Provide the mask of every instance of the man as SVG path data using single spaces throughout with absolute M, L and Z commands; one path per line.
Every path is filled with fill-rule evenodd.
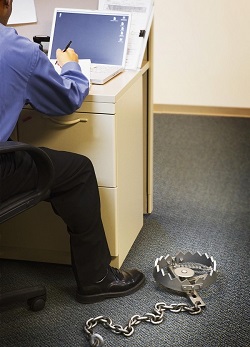
M 54 210 L 66 223 L 70 237 L 72 266 L 77 284 L 77 300 L 82 303 L 89 303 L 99 301 L 107 298 L 128 295 L 140 288 L 144 282 L 145 278 L 141 272 L 135 269 L 123 271 L 110 267 L 111 259 L 100 215 L 100 205 L 98 188 L 96 178 L 92 164 L 88 158 L 77 154 L 52 150 L 47 148 L 42 148 L 51 159 L 55 169 L 55 178 L 53 183 L 49 200 Z M 44 53 L 39 50 L 39 46 L 25 38 L 18 35 L 14 29 L 6 26 L 12 10 L 12 0 L 0 0 L 0 141 L 7 141 L 14 129 L 20 113 L 25 103 L 29 103 L 36 109 L 51 116 L 70 114 L 79 108 L 89 91 L 88 79 L 82 74 L 78 61 L 78 55 L 69 47 L 65 52 L 60 49 L 57 50 L 57 61 L 61 68 L 61 76 L 56 71 Z M 20 152 L 14 155 L 4 155 L 0 157 L 1 198 L 2 202 L 18 192 L 22 192 L 35 186 L 37 174 L 34 164 L 29 156 Z

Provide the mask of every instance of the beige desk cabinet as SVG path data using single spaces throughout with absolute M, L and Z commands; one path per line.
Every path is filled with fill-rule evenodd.
M 148 79 L 149 63 L 145 63 L 141 71 L 126 71 L 102 86 L 92 85 L 89 96 L 85 100 L 80 109 L 71 115 L 60 117 L 47 117 L 28 107 L 22 111 L 17 128 L 17 140 L 39 146 L 44 146 L 59 150 L 71 151 L 88 156 L 92 161 L 96 171 L 101 201 L 101 213 L 112 257 L 112 262 L 114 266 L 120 267 L 142 227 L 148 190 L 147 185 L 148 169 L 148 157 L 147 142 L 149 109 L 148 104 Z M 66 264 L 70 263 L 69 237 L 65 225 L 59 217 L 55 215 L 49 203 L 43 202 L 35 207 L 0 226 L 1 243 L 0 248 L 0 257 L 5 258 L 50 262 Z

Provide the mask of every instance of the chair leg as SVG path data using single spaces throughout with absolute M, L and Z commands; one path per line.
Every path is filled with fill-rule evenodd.
M 32 311 L 38 311 L 43 309 L 45 305 L 46 299 L 46 288 L 43 286 L 31 286 L 33 287 L 24 288 L 4 293 L 0 293 L 0 307 L 1 307 L 14 303 L 22 301 L 26 301 L 29 307 Z

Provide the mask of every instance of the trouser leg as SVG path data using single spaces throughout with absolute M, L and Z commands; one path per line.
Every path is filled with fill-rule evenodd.
M 27 153 L 23 152 L 17 152 L 13 153 L 4 154 L 0 155 L 0 179 L 1 177 L 0 185 L 0 197 L 1 201 L 7 200 L 9 198 L 17 194 L 31 190 L 36 186 L 37 182 L 37 173 L 35 165 L 32 159 Z
M 109 265 L 111 259 L 102 222 L 100 212 L 100 204 L 99 193 L 95 174 L 93 166 L 91 162 L 87 157 L 66 152 L 58 152 L 43 148 L 50 157 L 55 167 L 55 180 L 51 194 L 50 201 L 57 214 L 62 218 L 68 227 L 70 238 L 72 265 L 78 286 L 94 282 L 101 279 L 106 273 L 107 266 Z
M 72 262 L 72 266 L 78 286 L 80 287 L 101 279 L 105 274 L 111 259 L 100 215 L 100 209 L 99 192 L 93 167 L 91 161 L 87 158 L 80 155 L 67 152 L 61 152 L 43 148 L 51 159 L 55 168 L 55 178 L 52 186 L 50 198 L 48 199 L 56 212 L 64 221 L 69 228 Z M 36 170 L 25 159 L 25 168 L 19 165 L 18 170 L 15 174 L 18 178 L 15 182 L 16 187 L 21 182 L 28 170 L 30 177 L 36 176 Z M 26 169 L 29 164 L 29 170 Z

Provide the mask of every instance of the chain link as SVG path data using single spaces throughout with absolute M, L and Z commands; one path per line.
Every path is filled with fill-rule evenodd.
M 153 313 L 147 313 L 142 316 L 138 315 L 132 316 L 127 325 L 128 326 L 123 327 L 118 324 L 113 324 L 112 320 L 108 317 L 103 316 L 99 316 L 95 318 L 91 318 L 85 322 L 84 331 L 89 341 L 91 347 L 102 347 L 104 342 L 102 337 L 98 334 L 94 334 L 93 330 L 98 324 L 102 324 L 106 329 L 110 329 L 113 333 L 117 334 L 121 334 L 126 337 L 133 335 L 136 326 L 142 322 L 148 322 L 152 324 L 157 325 L 162 323 L 164 319 L 164 315 L 165 311 L 169 311 L 174 313 L 187 312 L 192 315 L 200 314 L 202 310 L 198 303 L 193 306 L 188 306 L 187 304 L 183 303 L 167 305 L 163 302 L 158 302 L 154 308 Z

